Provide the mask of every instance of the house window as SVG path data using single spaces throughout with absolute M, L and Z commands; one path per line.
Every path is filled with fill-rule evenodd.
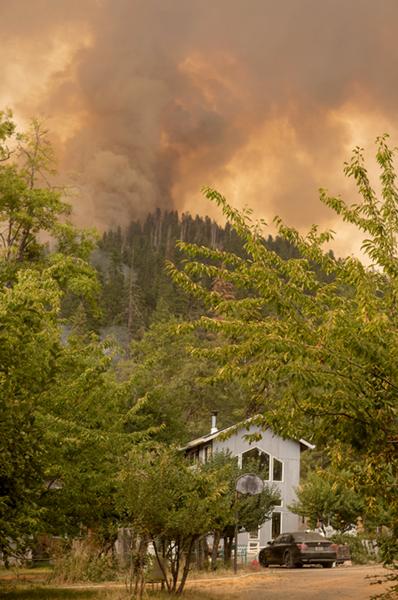
M 263 479 L 268 481 L 269 477 L 270 463 L 270 458 L 268 454 L 264 452 L 257 448 L 253 448 L 243 453 L 242 454 L 242 469 L 246 471 L 259 470 Z
M 188 454 L 188 457 L 191 463 L 194 464 L 198 462 L 199 462 L 199 449 L 195 449 Z
M 259 530 L 257 527 L 257 529 L 250 531 L 249 532 L 249 540 L 258 540 L 259 538 Z
M 273 481 L 283 481 L 283 463 L 279 460 L 275 458 L 273 458 Z
M 281 513 L 279 512 L 273 512 L 272 515 L 272 520 L 271 531 L 272 539 L 275 539 L 279 534 L 280 536 L 281 528 Z

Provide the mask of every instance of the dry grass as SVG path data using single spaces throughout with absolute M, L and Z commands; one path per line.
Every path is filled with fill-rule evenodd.
M 0 572 L 0 597 L 5 600 L 131 600 L 131 596 L 122 584 L 112 583 L 98 584 L 91 587 L 89 583 L 67 587 L 61 584 L 48 583 L 50 569 L 20 569 L 16 571 L 12 570 Z M 253 584 L 258 578 L 258 574 L 254 573 L 252 568 L 240 568 L 238 577 L 234 576 L 230 569 L 220 569 L 214 572 L 193 572 L 187 583 L 185 592 L 182 596 L 183 600 L 229 600 L 231 596 L 246 588 L 248 584 Z M 146 600 L 170 600 L 170 595 L 164 592 L 154 591 L 148 589 L 145 596 Z
M 47 581 L 52 571 L 52 567 L 38 567 L 34 568 L 16 567 L 11 567 L 8 569 L 1 567 L 0 570 L 0 582 L 5 581 L 21 581 L 36 582 L 38 583 Z
M 0 589 L 0 597 L 4 600 L 131 600 L 131 595 L 123 589 L 66 589 L 43 586 L 39 587 L 35 586 L 3 586 Z M 188 590 L 182 596 L 182 600 L 223 600 L 227 600 L 227 596 L 214 595 L 204 591 Z M 148 591 L 144 597 L 147 600 L 170 600 L 170 595 L 160 592 L 154 592 Z
M 91 587 L 89 583 L 67 587 L 61 584 L 48 583 L 49 569 L 34 573 L 35 570 L 19 570 L 17 577 L 15 572 L 8 571 L 0 574 L 0 597 L 5 600 L 131 600 L 131 596 L 125 589 L 124 585 L 113 583 L 98 584 Z M 192 577 L 189 578 L 182 599 L 187 600 L 227 600 L 231 597 L 231 593 L 237 593 L 258 580 L 258 574 L 254 573 L 252 569 L 248 568 L 239 570 L 238 577 L 234 576 L 231 570 L 221 569 L 215 572 L 201 573 L 192 573 Z M 154 591 L 148 589 L 145 596 L 146 600 L 170 600 L 170 595 L 164 592 Z M 36 577 L 41 575 L 42 579 Z
M 98 600 L 109 600 L 122 600 L 121 596 L 114 595 L 108 597 L 97 590 L 68 590 L 55 588 L 26 586 L 16 585 L 16 586 L 1 587 L 1 597 L 5 600 Z M 127 598 L 125 595 L 123 600 Z

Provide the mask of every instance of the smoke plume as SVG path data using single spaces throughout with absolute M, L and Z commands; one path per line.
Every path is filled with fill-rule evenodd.
M 376 136 L 387 130 L 395 137 L 397 133 L 397 68 L 398 48 L 395 37 L 398 9 L 397 0 L 357 0 L 353 3 L 342 0 L 183 0 L 17 0 L 0 6 L 0 25 L 3 55 L 1 68 L 2 104 L 13 107 L 19 119 L 31 115 L 44 115 L 55 138 L 62 176 L 77 186 L 76 213 L 81 223 L 108 227 L 145 214 L 156 206 L 206 213 L 212 210 L 198 192 L 203 185 L 215 185 L 236 205 L 250 204 L 258 215 L 269 219 L 276 213 L 300 228 L 316 221 L 328 225 L 332 215 L 318 202 L 318 186 L 329 187 L 333 193 L 352 194 L 351 188 L 342 177 L 342 165 L 354 144 L 371 144 Z

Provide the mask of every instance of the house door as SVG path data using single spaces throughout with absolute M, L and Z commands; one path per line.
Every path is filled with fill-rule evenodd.
M 271 535 L 273 540 L 274 539 L 281 534 L 281 513 L 279 512 L 273 512 L 272 515 Z

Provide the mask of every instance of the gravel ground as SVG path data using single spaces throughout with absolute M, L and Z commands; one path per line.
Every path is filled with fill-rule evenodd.
M 370 577 L 383 575 L 383 568 L 379 566 L 343 566 L 332 569 L 324 569 L 316 567 L 305 567 L 301 569 L 272 568 L 248 575 L 236 578 L 226 578 L 203 581 L 189 582 L 188 588 L 208 593 L 215 597 L 247 600 L 368 600 L 373 596 L 384 591 L 385 587 L 381 585 L 370 585 Z

